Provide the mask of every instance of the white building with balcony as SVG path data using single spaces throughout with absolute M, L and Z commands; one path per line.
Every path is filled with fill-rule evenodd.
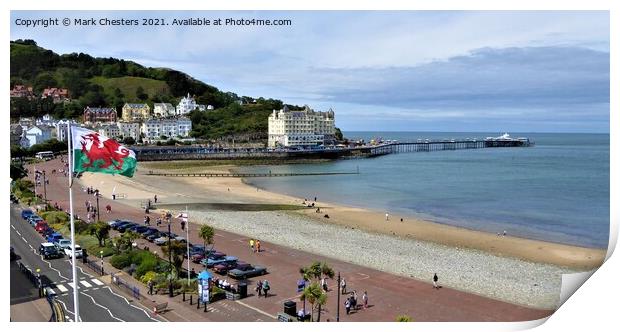
M 131 137 L 135 140 L 137 141 L 139 139 L 141 130 L 141 124 L 138 122 L 128 122 L 120 121 L 122 122 L 117 122 L 117 124 L 120 134 L 118 135 L 124 138 Z
M 153 114 L 154 112 L 155 117 L 170 117 L 175 115 L 176 111 L 175 107 L 172 104 L 168 103 L 154 103 Z
M 325 112 L 320 112 L 312 110 L 306 105 L 303 110 L 295 111 L 289 110 L 286 106 L 282 109 L 278 111 L 274 109 L 268 120 L 268 147 L 306 146 L 321 145 L 333 141 L 335 136 L 335 118 L 333 110 Z

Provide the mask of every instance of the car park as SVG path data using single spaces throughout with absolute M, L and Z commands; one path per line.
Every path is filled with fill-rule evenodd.
M 150 229 L 146 226 L 137 225 L 137 226 L 132 227 L 127 229 L 126 231 L 131 231 L 136 233 L 141 234 Z
M 116 219 L 114 220 L 108 221 L 108 225 L 112 228 L 115 229 L 115 226 L 121 225 L 119 224 L 125 221 L 120 219 Z
M 222 257 L 207 258 L 206 260 L 206 264 L 205 266 L 209 268 L 221 263 L 236 261 L 238 260 L 238 258 L 234 256 L 224 256 Z M 203 261 L 205 261 L 204 258 Z
M 75 245 L 75 257 L 78 258 L 82 257 L 82 250 L 80 246 L 79 245 Z M 70 247 L 64 249 L 64 254 L 70 258 L 72 258 L 72 248 Z
M 64 249 L 72 247 L 71 246 L 71 241 L 68 239 L 61 239 L 57 241 L 56 245 L 60 250 L 64 251 Z
M 253 266 L 248 264 L 247 266 L 237 267 L 227 272 L 229 276 L 236 279 L 244 279 L 252 277 L 266 274 L 267 272 L 266 268 L 261 266 Z
M 46 243 L 42 243 L 39 248 L 39 254 L 43 256 L 46 259 L 63 257 L 63 256 L 62 252 L 57 249 L 54 243 L 46 242 Z
M 248 263 L 241 261 L 231 261 L 229 262 L 223 262 L 212 267 L 213 271 L 219 274 L 223 275 L 227 274 L 227 272 L 238 267 L 241 269 L 245 268 Z
M 165 244 L 169 241 L 169 238 L 165 235 L 158 238 L 154 239 L 154 241 L 153 241 L 156 245 L 161 246 Z

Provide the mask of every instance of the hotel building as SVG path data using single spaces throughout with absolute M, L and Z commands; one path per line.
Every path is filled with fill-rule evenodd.
M 326 112 L 320 112 L 312 110 L 306 105 L 303 110 L 295 111 L 289 110 L 286 106 L 282 109 L 278 111 L 275 109 L 268 119 L 268 147 L 289 146 L 307 146 L 320 145 L 334 140 L 335 130 L 335 119 L 333 109 Z

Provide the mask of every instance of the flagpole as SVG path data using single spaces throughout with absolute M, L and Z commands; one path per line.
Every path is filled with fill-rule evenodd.
M 189 235 L 189 218 L 188 209 L 186 205 L 186 214 L 187 218 L 186 225 L 187 239 L 186 237 L 187 249 L 187 267 L 188 265 L 187 271 L 188 287 L 190 284 L 190 261 L 189 240 L 190 242 Z
M 73 293 L 74 309 L 75 315 L 74 322 L 80 322 L 79 313 L 79 301 L 78 297 L 79 291 L 77 281 L 76 257 L 75 252 L 75 235 L 73 201 L 73 195 L 72 191 L 74 162 L 73 160 L 72 145 L 72 132 L 71 127 L 70 123 L 67 127 L 68 147 L 69 178 L 69 199 L 70 221 L 71 242 L 72 260 Z

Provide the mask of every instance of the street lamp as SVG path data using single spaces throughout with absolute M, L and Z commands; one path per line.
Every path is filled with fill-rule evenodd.
M 42 172 L 43 176 L 43 180 L 44 194 L 44 201 L 46 205 L 46 210 L 47 208 L 47 204 L 46 187 L 46 173 L 44 169 Z
M 97 222 L 101 221 L 100 220 L 99 202 L 99 191 L 97 188 L 95 191 L 96 200 L 97 216 Z
M 39 295 L 39 297 L 42 297 L 42 283 L 40 275 L 40 269 L 38 268 L 35 270 L 37 274 L 37 280 Z
M 170 270 L 170 276 L 172 277 L 172 269 L 173 269 L 171 261 L 172 250 L 171 249 L 171 221 L 169 217 L 168 220 L 168 245 L 168 249 L 169 253 L 168 254 Z M 172 279 L 173 278 L 169 278 L 169 297 L 173 297 L 173 288 Z
M 337 290 L 338 288 L 337 299 L 337 308 L 336 321 L 339 322 L 340 303 L 340 294 L 342 293 L 341 284 L 341 279 L 340 272 L 338 272 L 338 279 L 337 281 L 338 285 Z
M 102 250 L 100 251 L 101 263 L 101 268 L 102 274 L 103 276 L 104 266 L 103 255 L 104 251 Z

